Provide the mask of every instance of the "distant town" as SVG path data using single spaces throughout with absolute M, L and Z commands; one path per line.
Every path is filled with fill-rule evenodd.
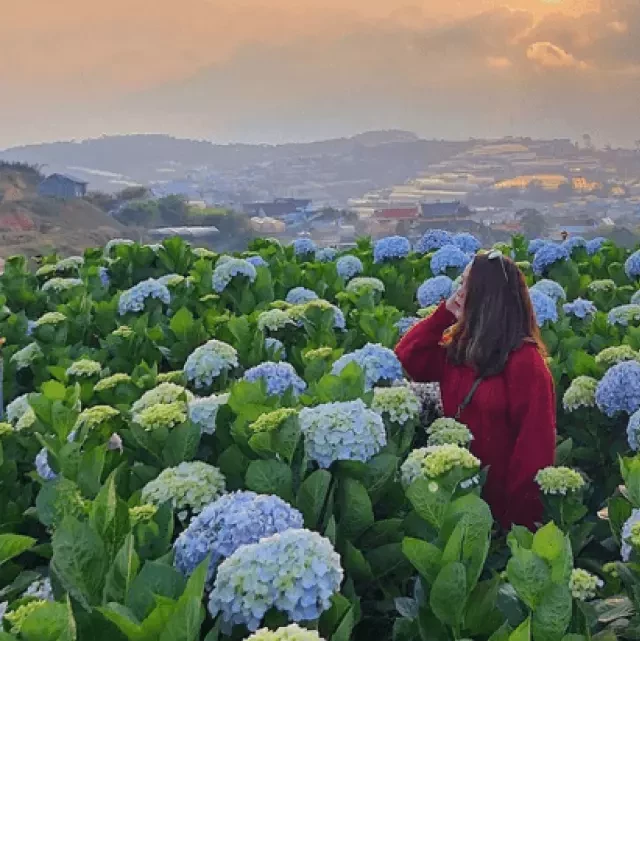
M 635 149 L 596 149 L 587 134 L 578 142 L 567 139 L 539 140 L 527 138 L 458 141 L 424 140 L 403 131 L 380 131 L 345 139 L 277 146 L 221 145 L 162 136 L 107 137 L 81 142 L 29 146 L 0 153 L 4 165 L 22 163 L 38 168 L 31 186 L 38 197 L 89 203 L 123 228 L 159 238 L 176 232 L 206 244 L 234 249 L 253 235 L 277 236 L 285 241 L 308 235 L 320 245 L 350 245 L 360 236 L 380 237 L 392 234 L 415 236 L 432 227 L 475 232 L 484 242 L 506 239 L 516 232 L 539 236 L 612 234 L 617 241 L 631 246 L 640 242 L 640 140 Z M 0 179 L 0 251 L 9 231 L 29 230 L 29 210 L 22 207 L 30 192 L 9 192 Z

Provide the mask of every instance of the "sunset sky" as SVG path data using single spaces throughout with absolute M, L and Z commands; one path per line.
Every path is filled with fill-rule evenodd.
M 221 141 L 279 142 L 347 135 L 370 129 L 398 128 L 416 131 L 424 136 L 453 138 L 513 134 L 580 136 L 587 131 L 600 143 L 631 144 L 640 137 L 640 2 L 634 0 L 513 0 L 509 4 L 492 0 L 262 0 L 109 0 L 108 4 L 74 0 L 20 0 L 3 9 L 0 60 L 0 147 L 31 142 L 133 132 L 162 132 Z

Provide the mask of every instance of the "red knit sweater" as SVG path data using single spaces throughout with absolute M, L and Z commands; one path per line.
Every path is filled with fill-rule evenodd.
M 520 348 L 512 352 L 502 373 L 483 380 L 471 401 L 461 414 L 460 420 L 468 426 L 474 437 L 471 450 L 489 470 L 484 493 L 496 519 L 507 529 L 514 523 L 532 528 L 542 519 L 542 505 L 534 477 L 540 469 L 554 464 L 555 450 L 555 395 L 552 377 L 542 357 L 533 343 L 524 343 Z M 443 302 L 433 315 L 411 328 L 397 345 L 396 352 L 408 375 L 415 382 L 436 382 L 440 384 L 445 417 L 455 417 L 458 408 L 472 387 L 477 374 L 472 367 L 454 365 L 447 359 L 447 351 L 441 344 L 442 336 L 446 329 L 455 323 L 455 318 Z

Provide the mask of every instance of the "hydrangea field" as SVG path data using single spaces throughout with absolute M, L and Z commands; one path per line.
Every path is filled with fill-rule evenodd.
M 0 640 L 632 640 L 640 638 L 640 252 L 630 253 L 605 240 L 528 243 L 519 237 L 499 248 L 516 260 L 525 275 L 548 352 L 558 400 L 557 466 L 537 473 L 547 517 L 535 534 L 521 527 L 500 535 L 481 493 L 485 473 L 472 451 L 474 438 L 463 424 L 438 416 L 437 389 L 407 383 L 393 349 L 403 334 L 453 293 L 464 267 L 481 247 L 473 235 L 430 231 L 414 244 L 399 236 L 339 252 L 302 239 L 286 247 L 274 240 L 256 240 L 242 257 L 221 256 L 174 238 L 154 246 L 117 241 L 74 258 L 48 257 L 37 269 L 24 257 L 10 257 L 0 278 L 3 390 L 0 426 Z

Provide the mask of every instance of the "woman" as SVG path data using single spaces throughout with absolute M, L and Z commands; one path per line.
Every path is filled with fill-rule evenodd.
M 546 355 L 523 274 L 513 262 L 498 252 L 477 256 L 465 272 L 460 288 L 429 317 L 412 328 L 398 344 L 396 352 L 410 378 L 418 382 L 439 382 L 445 417 L 456 417 L 468 426 L 474 437 L 471 450 L 489 470 L 484 495 L 499 523 L 506 529 L 517 523 L 533 529 L 542 518 L 542 505 L 534 477 L 539 470 L 554 463 L 555 449 L 555 398 L 553 381 L 545 361 Z

